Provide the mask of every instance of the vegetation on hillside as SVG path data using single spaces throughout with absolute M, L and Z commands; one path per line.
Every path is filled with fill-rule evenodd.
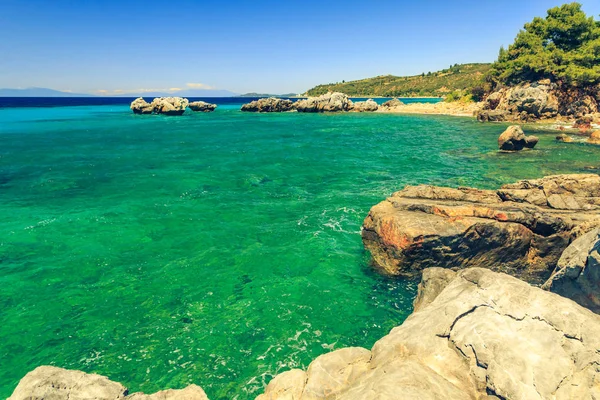
M 487 79 L 495 85 L 512 85 L 524 82 L 531 82 L 543 79 L 548 79 L 568 87 L 584 87 L 600 83 L 600 21 L 595 21 L 593 17 L 589 17 L 583 12 L 579 3 L 570 3 L 548 10 L 546 18 L 536 17 L 532 22 L 525 24 L 524 29 L 519 32 L 513 44 L 506 50 L 501 48 L 498 60 L 493 64 Z
M 447 96 L 451 93 L 453 98 L 463 98 L 470 96 L 473 88 L 478 87 L 483 87 L 485 83 L 485 77 L 490 68 L 490 64 L 457 64 L 441 71 L 424 73 L 420 75 L 403 77 L 388 75 L 354 81 L 319 85 L 309 90 L 306 95 L 317 96 L 331 91 L 342 92 L 355 97 L 368 97 L 372 96 L 389 97 L 402 97 Z

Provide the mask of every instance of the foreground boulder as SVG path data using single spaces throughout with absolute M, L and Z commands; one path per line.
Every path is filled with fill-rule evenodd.
M 324 94 L 318 97 L 311 97 L 307 99 L 300 100 L 294 104 L 298 112 L 309 112 L 313 113 L 320 112 L 339 112 L 348 111 L 353 108 L 353 104 L 346 94 L 336 92 Z
M 528 281 L 540 284 L 549 278 L 563 252 L 574 239 L 600 225 L 600 176 L 593 174 L 551 176 L 534 180 L 526 180 L 504 186 L 498 190 L 481 190 L 469 188 L 448 188 L 425 185 L 408 186 L 372 208 L 363 223 L 362 236 L 364 245 L 371 253 L 374 263 L 387 273 L 394 275 L 415 276 L 425 268 L 434 266 L 448 268 L 484 267 L 516 276 Z
M 515 125 L 509 127 L 499 136 L 498 141 L 498 146 L 500 150 L 509 151 L 519 151 L 525 148 L 534 148 L 539 140 L 536 136 L 526 136 L 520 126 Z
M 147 102 L 141 97 L 140 97 L 136 99 L 131 103 L 130 108 L 135 114 L 152 114 L 154 111 L 153 105 Z
M 204 391 L 196 385 L 191 385 L 182 390 L 168 390 L 149 395 L 137 393 L 128 396 L 128 390 L 121 384 L 111 381 L 106 377 L 94 374 L 87 374 L 83 372 L 74 370 L 68 370 L 51 366 L 41 366 L 30 372 L 22 379 L 8 400 L 116 400 L 120 399 L 129 400 L 208 400 Z
M 543 288 L 574 300 L 579 304 L 599 314 L 600 311 L 600 229 L 594 229 L 574 241 L 563 253 L 557 264 L 556 269 L 548 281 L 544 283 Z
M 351 111 L 360 112 L 372 112 L 377 111 L 379 107 L 377 103 L 373 100 L 371 99 L 365 100 L 367 101 L 354 102 Z
M 192 111 L 197 112 L 212 112 L 218 107 L 216 106 L 218 105 L 209 103 L 202 101 L 194 101 L 196 102 L 191 102 L 187 105 Z
M 371 350 L 359 348 L 345 348 L 317 357 L 305 371 L 292 370 L 275 377 L 256 400 L 310 400 L 477 399 L 495 398 L 506 399 L 594 399 L 600 395 L 600 317 L 570 300 L 534 287 L 513 277 L 483 269 L 474 268 L 457 272 L 443 272 L 443 278 L 434 277 L 442 271 L 431 271 L 430 277 L 444 285 L 420 287 L 419 297 L 428 299 L 405 322 L 375 344 Z
M 272 98 L 265 98 L 253 101 L 247 104 L 245 104 L 241 107 L 241 111 L 250 112 L 285 112 L 294 110 L 294 103 L 290 100 L 271 97 Z

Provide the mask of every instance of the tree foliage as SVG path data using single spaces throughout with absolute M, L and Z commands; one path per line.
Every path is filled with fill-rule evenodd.
M 501 48 L 497 62 L 493 64 L 489 77 L 496 84 L 514 84 L 522 82 L 531 82 L 546 78 L 572 87 L 583 87 L 600 83 L 600 22 L 588 16 L 583 12 L 579 3 L 570 3 L 548 10 L 546 18 L 535 17 L 532 22 L 525 24 L 524 29 L 519 32 L 513 44 L 507 49 Z

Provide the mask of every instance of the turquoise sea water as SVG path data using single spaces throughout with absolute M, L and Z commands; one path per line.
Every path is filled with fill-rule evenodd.
M 21 377 L 38 365 L 49 364 L 106 375 L 135 391 L 151 392 L 195 383 L 203 387 L 211 399 L 252 399 L 273 374 L 295 367 L 306 367 L 313 357 L 342 346 L 369 346 L 410 315 L 417 282 L 381 277 L 372 271 L 360 239 L 360 226 L 370 207 L 406 184 L 423 183 L 493 187 L 522 178 L 532 178 L 554 173 L 585 172 L 599 164 L 600 147 L 554 142 L 555 133 L 540 131 L 538 149 L 517 154 L 498 154 L 495 141 L 505 125 L 480 124 L 468 118 L 369 114 L 244 114 L 237 105 L 220 106 L 215 113 L 173 117 L 132 115 L 126 105 L 0 109 L 0 398 L 8 397 Z

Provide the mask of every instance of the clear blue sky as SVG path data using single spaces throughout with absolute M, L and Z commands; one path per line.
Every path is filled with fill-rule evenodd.
M 383 74 L 408 75 L 438 70 L 455 63 L 490 62 L 496 58 L 499 47 L 511 43 L 519 29 L 535 16 L 544 16 L 547 9 L 564 2 L 547 0 L 473 0 L 439 1 L 363 0 L 243 1 L 205 0 L 201 1 L 53 0 L 0 0 L 0 88 L 39 87 L 94 93 L 100 89 L 109 94 L 117 90 L 184 88 L 208 86 L 242 93 L 251 91 L 277 93 L 302 92 L 317 84 L 364 78 Z M 584 10 L 597 19 L 600 12 L 600 0 L 582 0 Z

